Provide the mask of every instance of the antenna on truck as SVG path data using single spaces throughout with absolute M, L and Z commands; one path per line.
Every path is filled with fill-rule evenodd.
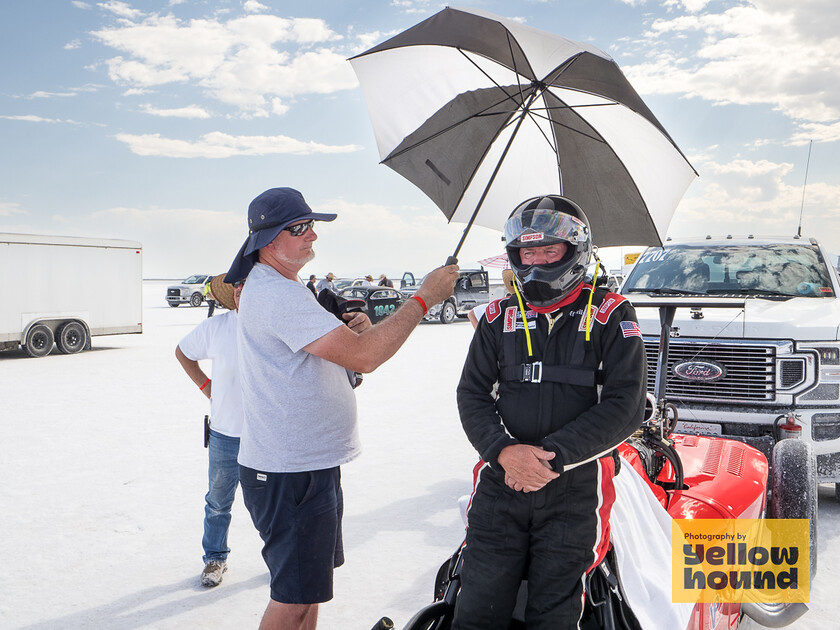
M 803 185 L 803 189 L 800 212 L 799 223 L 796 236 L 797 238 L 801 238 L 802 219 L 804 207 L 805 193 L 807 182 L 811 151 L 813 141 L 809 139 L 809 149 L 806 164 L 805 179 Z

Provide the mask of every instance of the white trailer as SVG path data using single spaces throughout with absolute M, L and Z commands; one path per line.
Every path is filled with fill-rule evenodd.
M 47 356 L 55 345 L 62 353 L 71 354 L 90 348 L 91 336 L 142 333 L 142 247 L 140 243 L 124 240 L 0 233 L 0 268 L 10 283 L 0 301 L 0 351 L 21 347 L 32 357 Z

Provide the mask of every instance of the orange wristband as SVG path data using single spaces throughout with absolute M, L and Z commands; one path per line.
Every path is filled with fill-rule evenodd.
M 210 378 L 209 378 L 199 387 L 200 391 L 204 391 L 203 390 L 210 382 Z
M 423 313 L 424 317 L 428 312 L 428 309 L 424 300 L 418 296 L 416 295 L 412 295 L 410 299 L 414 299 L 415 300 L 420 304 L 422 309 L 423 309 Z

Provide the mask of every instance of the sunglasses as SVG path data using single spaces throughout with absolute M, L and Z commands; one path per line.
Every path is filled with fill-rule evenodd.
M 287 227 L 283 228 L 284 231 L 288 231 L 293 237 L 298 237 L 306 233 L 310 229 L 314 227 L 315 221 L 314 219 L 304 223 L 302 223 Z
M 245 282 L 245 280 L 239 280 L 241 281 L 234 282 L 232 286 L 235 289 L 239 288 L 243 286 Z

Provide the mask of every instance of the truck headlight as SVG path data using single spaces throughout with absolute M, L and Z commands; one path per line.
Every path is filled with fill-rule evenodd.
M 819 342 L 807 344 L 798 343 L 797 348 L 801 350 L 809 350 L 817 354 L 819 362 L 819 383 L 840 383 L 840 342 Z
M 837 401 L 840 397 L 840 342 L 826 342 L 802 343 L 797 343 L 797 350 L 809 352 L 816 357 L 818 363 L 817 380 L 815 387 L 803 395 L 797 398 L 801 401 Z M 812 430 L 816 433 L 816 427 Z M 824 437 L 823 439 L 834 439 Z

